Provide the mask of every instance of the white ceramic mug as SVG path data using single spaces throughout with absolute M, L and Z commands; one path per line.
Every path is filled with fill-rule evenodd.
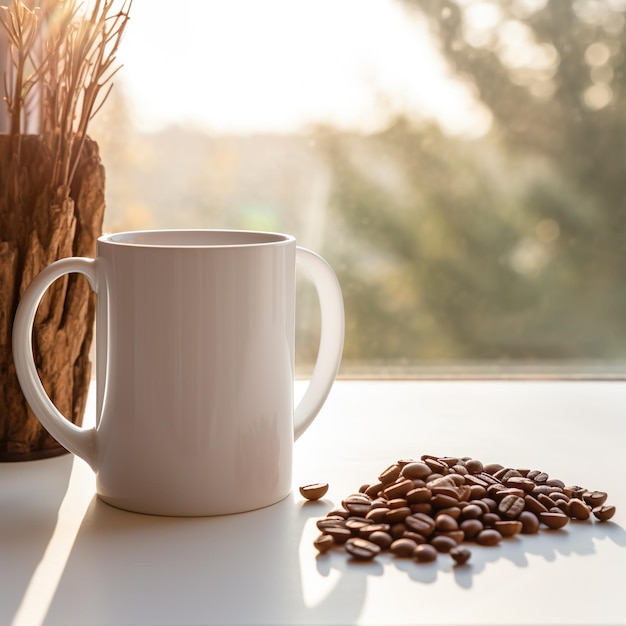
M 114 506 L 142 513 L 189 516 L 229 514 L 264 507 L 285 498 L 291 490 L 293 441 L 309 426 L 324 403 L 337 374 L 343 348 L 344 312 L 340 286 L 330 266 L 318 255 L 297 246 L 294 237 L 274 233 L 215 230 L 168 230 L 119 233 L 99 238 L 96 259 L 66 258 L 50 265 L 36 277 L 21 298 L 13 329 L 14 363 L 26 399 L 42 424 L 63 446 L 86 461 L 96 473 L 97 495 Z M 40 299 L 53 281 L 71 271 L 84 274 L 97 294 L 96 337 L 97 424 L 94 428 L 77 427 L 64 417 L 49 399 L 37 374 L 32 348 L 32 326 Z M 318 291 L 321 309 L 321 337 L 317 361 L 307 391 L 294 412 L 295 261 L 305 269 Z

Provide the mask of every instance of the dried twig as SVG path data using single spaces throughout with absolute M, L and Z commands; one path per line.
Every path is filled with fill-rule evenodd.
M 7 7 L 0 7 L 0 27 L 4 29 L 9 45 L 9 61 L 4 73 L 4 99 L 10 119 L 10 133 L 13 137 L 15 172 L 19 172 L 20 152 L 19 147 L 21 135 L 34 130 L 30 127 L 33 110 L 38 112 L 34 121 L 38 128 L 34 131 L 42 137 L 44 149 L 51 159 L 50 189 L 62 196 L 67 196 L 87 133 L 89 122 L 100 109 L 110 92 L 112 86 L 111 81 L 118 69 L 116 56 L 123 33 L 128 22 L 132 0 L 92 0 L 87 7 L 79 0 L 41 0 L 39 8 L 27 0 L 11 0 Z

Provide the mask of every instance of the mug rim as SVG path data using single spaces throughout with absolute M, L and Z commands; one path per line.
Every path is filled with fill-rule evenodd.
M 117 246 L 136 248 L 188 248 L 206 249 L 272 246 L 295 242 L 295 238 L 291 235 L 269 231 L 234 229 L 199 229 L 188 228 L 184 229 L 153 229 L 122 231 L 104 234 L 98 238 L 97 242 Z

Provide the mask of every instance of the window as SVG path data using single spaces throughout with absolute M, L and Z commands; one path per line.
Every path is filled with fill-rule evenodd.
M 347 327 L 343 374 L 541 373 L 620 376 L 626 371 L 626 59 L 625 0 L 368 0 L 264 0 L 196 1 L 135 0 L 120 57 L 123 66 L 112 95 L 92 127 L 107 169 L 106 230 L 167 227 L 246 228 L 286 231 L 327 258 L 338 274 L 344 290 Z M 306 369 L 317 350 L 314 297 L 303 283 L 299 311 L 299 367 Z

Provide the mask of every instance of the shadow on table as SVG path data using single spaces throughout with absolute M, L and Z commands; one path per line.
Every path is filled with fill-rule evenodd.
M 361 571 L 365 575 L 382 575 L 386 564 L 392 564 L 412 579 L 424 583 L 434 583 L 440 575 L 452 572 L 458 585 L 468 589 L 472 587 L 474 577 L 478 575 L 490 564 L 505 559 L 520 567 L 529 566 L 529 556 L 539 556 L 548 561 L 555 561 L 559 556 L 580 555 L 592 555 L 595 551 L 595 542 L 607 540 L 622 548 L 626 547 L 626 530 L 613 522 L 577 522 L 573 521 L 563 530 L 542 530 L 534 535 L 521 535 L 503 540 L 497 547 L 485 547 L 470 543 L 463 544 L 472 551 L 471 560 L 465 565 L 459 566 L 447 555 L 439 555 L 436 562 L 428 564 L 418 564 L 411 559 L 394 557 L 388 553 L 378 557 L 376 562 L 354 563 L 353 570 Z M 344 574 L 351 564 L 347 554 L 338 549 L 319 556 L 317 564 L 318 570 L 323 576 L 328 576 L 333 567 Z
M 299 551 L 304 529 L 310 519 L 321 515 L 318 507 L 298 506 L 293 495 L 270 507 L 247 513 L 209 518 L 173 518 L 142 515 L 116 509 L 95 498 L 90 503 L 44 623 L 69 625 L 94 623 L 121 624 L 145 623 L 166 624 L 293 624 L 296 615 L 308 622 L 355 623 L 364 605 L 367 580 L 339 581 L 328 600 L 312 606 L 305 602 Z M 333 594 L 342 594 L 342 586 L 350 584 L 351 602 L 338 611 L 337 604 L 331 605 Z
M 73 462 L 73 456 L 65 455 L 48 459 L 0 465 L 0 576 L 3 601 L 0 605 L 0 624 L 12 624 L 35 572 L 48 546 L 57 524 L 59 510 L 67 490 Z

